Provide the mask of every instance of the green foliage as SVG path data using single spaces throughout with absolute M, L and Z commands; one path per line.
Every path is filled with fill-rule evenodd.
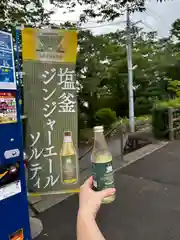
M 160 139 L 167 138 L 168 136 L 168 112 L 167 108 L 154 108 L 152 112 L 152 130 L 155 138 Z
M 61 8 L 65 8 L 71 12 L 73 12 L 79 5 L 83 7 L 83 13 L 81 16 L 81 21 L 85 21 L 89 18 L 92 18 L 101 17 L 102 21 L 106 20 L 111 21 L 115 19 L 116 18 L 121 17 L 126 9 L 128 3 L 129 9 L 130 7 L 131 12 L 137 11 L 141 12 L 145 10 L 145 0 L 110 0 L 112 1 L 106 0 L 103 1 L 95 0 L 51 0 L 51 3 L 53 3 L 59 7 Z M 167 0 L 157 0 L 157 2 L 162 2 Z
M 105 127 L 110 127 L 112 123 L 113 123 L 117 120 L 116 113 L 117 112 L 113 111 L 109 108 L 103 108 L 99 110 L 95 113 L 94 119 L 94 123 L 97 125 L 103 125 Z
M 141 97 L 137 97 L 135 101 L 135 114 L 136 116 L 140 116 L 146 114 L 150 114 L 153 106 L 153 102 L 152 100 L 147 98 L 148 97 L 139 96 Z
M 126 45 L 127 35 L 126 30 L 118 31 L 111 33 L 99 35 L 93 35 L 91 31 L 84 31 L 80 30 L 78 36 L 78 49 L 76 69 L 76 73 L 78 84 L 78 101 L 79 129 L 90 128 L 96 123 L 93 121 L 101 121 L 95 115 L 104 108 L 112 109 L 118 117 L 128 117 L 128 82 L 127 59 Z M 178 19 L 172 27 L 171 35 L 168 38 L 162 39 L 157 38 L 157 33 L 153 31 L 148 33 L 141 28 L 133 26 L 131 30 L 133 54 L 133 64 L 138 66 L 133 72 L 133 78 L 135 109 L 135 116 L 150 114 L 154 103 L 161 100 L 165 100 L 179 96 L 179 88 L 180 64 L 180 38 L 178 40 L 180 26 Z M 0 30 L 11 30 L 15 35 L 15 25 L 18 23 L 23 23 L 27 26 L 36 27 L 40 27 L 49 23 L 50 17 L 52 12 L 46 12 L 42 0 L 21 0 L 23 1 L 15 0 L 13 6 L 9 1 L 5 0 L 0 3 L 2 13 L 0 17 Z M 88 17 L 93 17 L 97 16 L 103 20 L 111 20 L 121 15 L 122 11 L 126 10 L 128 2 L 132 8 L 132 11 L 137 10 L 141 11 L 144 10 L 144 0 L 105 1 L 91 0 L 80 0 L 78 3 L 85 6 L 84 14 Z M 54 0 L 53 2 L 60 7 L 65 4 L 70 11 L 74 10 L 77 1 L 73 0 Z M 64 28 L 68 29 L 77 27 L 69 22 L 68 22 L 62 25 L 49 24 L 53 28 Z M 175 36 L 178 39 L 177 43 L 172 41 L 171 36 Z M 109 122 L 105 123 L 105 125 L 109 125 Z M 82 15 L 81 20 L 85 19 Z
M 5 0 L 4 1 L 0 1 L 0 7 L 1 11 L 0 18 L 0 29 L 3 30 L 12 31 L 14 34 L 15 28 L 15 26 L 18 25 L 24 24 L 29 26 L 38 27 L 42 25 L 47 24 L 49 23 L 50 15 L 54 12 L 50 11 L 47 11 L 44 7 L 44 3 L 40 0 L 31 0 L 33 1 L 27 0 L 20 0 L 22 1 L 17 0 L 13 0 L 13 4 L 11 1 Z
M 50 18 L 53 13 L 53 11 L 48 11 L 45 9 L 43 1 L 39 0 L 12 0 L 14 1 L 2 0 L 4 1 L 0 1 L 0 30 L 3 31 L 11 32 L 13 37 L 13 41 L 15 45 L 16 26 L 17 27 L 23 25 L 26 27 L 40 27 L 49 24 Z M 19 53 L 20 65 L 22 69 L 22 56 L 21 45 L 22 47 L 21 38 L 21 32 L 19 35 L 19 49 L 20 49 Z M 18 64 L 16 60 L 14 64 Z M 16 56 L 16 53 L 13 55 Z
M 180 40 L 180 19 L 176 19 L 176 20 L 172 25 L 171 33 L 173 37 L 174 36 L 178 39 L 176 40 Z
M 102 108 L 110 108 L 115 111 L 118 117 L 128 117 L 128 81 L 127 64 L 126 41 L 126 31 L 122 30 L 114 33 L 104 34 L 96 36 L 89 31 L 80 31 L 79 36 L 79 48 L 76 71 L 78 80 L 81 87 L 78 93 L 79 97 L 79 104 L 82 105 L 87 102 L 89 107 L 81 107 L 80 111 L 84 113 L 87 117 L 87 127 L 92 127 L 94 124 L 94 116 L 97 111 Z M 133 46 L 133 65 L 137 65 L 137 68 L 133 71 L 133 75 L 135 116 L 151 114 L 152 108 L 155 102 L 179 96 L 178 88 L 179 84 L 178 80 L 180 75 L 180 62 L 179 47 L 174 53 L 174 48 L 175 44 L 170 37 L 165 39 L 157 39 L 157 33 L 153 31 L 148 33 L 143 31 L 143 29 L 134 26 L 132 30 Z
M 94 135 L 93 130 L 92 128 L 86 128 L 84 129 L 80 129 L 78 137 L 79 137 L 79 142 L 82 143 L 80 142 L 85 143 L 89 143 L 93 144 L 93 133 Z
M 80 129 L 81 129 L 85 128 L 87 124 L 86 125 L 87 119 L 87 118 L 85 114 L 80 112 L 79 110 L 78 112 L 78 125 Z
M 157 102 L 154 106 L 154 109 L 159 109 L 157 108 L 162 109 L 167 109 L 169 107 L 176 108 L 180 108 L 180 99 L 179 97 L 174 99 L 170 99 L 167 101 L 161 101 Z
M 169 79 L 168 81 L 168 85 L 167 89 L 173 98 L 174 97 L 180 97 L 180 81 L 179 80 L 175 80 Z
M 167 101 L 163 101 L 157 102 L 154 106 L 152 113 L 152 126 L 153 132 L 155 137 L 159 139 L 164 138 L 168 138 L 168 127 L 169 129 L 168 122 L 168 108 L 179 108 L 180 110 L 180 98 L 175 98 L 177 99 L 172 99 Z

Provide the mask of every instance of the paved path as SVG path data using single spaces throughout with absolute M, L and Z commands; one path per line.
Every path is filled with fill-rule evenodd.
M 98 223 L 107 240 L 180 240 L 180 229 L 179 225 L 180 221 L 180 141 L 175 141 L 147 156 L 116 172 L 116 178 L 117 196 L 116 201 L 112 204 L 103 206 L 98 215 Z M 76 240 L 76 217 L 78 206 L 78 197 L 74 195 L 71 197 L 40 214 L 39 217 L 42 221 L 44 226 L 43 232 L 36 240 L 53 240 L 57 239 Z
M 38 212 L 44 211 L 45 210 L 60 202 L 69 195 L 51 195 L 49 196 L 29 197 L 29 201 L 33 207 L 34 210 Z M 121 157 L 121 143 L 120 139 L 117 138 L 117 136 L 112 136 L 108 141 L 108 145 L 111 152 L 113 156 L 115 167 L 121 163 L 120 161 Z M 91 151 L 83 157 L 83 158 L 80 159 L 80 165 L 81 179 L 83 182 L 85 177 L 89 174 L 89 170 L 91 167 L 91 160 L 90 162 Z M 123 146 L 126 143 L 128 135 L 126 135 L 123 140 Z M 87 152 L 87 151 L 90 147 L 84 148 L 84 153 Z M 80 156 L 84 155 L 83 152 L 83 151 L 81 151 Z M 31 215 L 32 217 L 33 213 L 31 210 Z

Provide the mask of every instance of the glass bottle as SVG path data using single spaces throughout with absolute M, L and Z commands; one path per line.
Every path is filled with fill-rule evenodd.
M 94 127 L 94 145 L 91 156 L 92 166 L 93 186 L 93 187 L 95 191 L 100 191 L 107 188 L 113 188 L 114 186 L 114 175 L 112 163 L 112 155 L 109 150 L 108 147 L 107 143 L 105 139 L 103 126 L 98 126 Z M 102 203 L 110 203 L 114 201 L 115 199 L 115 194 L 112 195 L 104 199 Z

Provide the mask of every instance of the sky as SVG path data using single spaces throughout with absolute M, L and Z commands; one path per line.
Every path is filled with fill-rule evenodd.
M 172 23 L 178 18 L 180 18 L 180 0 L 165 0 L 167 2 L 159 3 L 155 0 L 149 0 L 146 4 L 146 12 L 142 13 L 137 12 L 131 16 L 131 22 L 143 21 L 137 24 L 139 27 L 143 27 L 146 31 L 157 31 L 159 37 L 164 37 L 168 36 Z M 122 21 L 125 21 L 125 16 L 121 16 L 123 17 L 116 19 L 113 23 L 108 23 L 98 24 L 92 20 L 83 26 L 89 29 L 95 34 L 99 34 L 113 32 L 119 29 L 121 30 L 125 27 L 125 23 Z M 82 11 L 82 7 L 77 7 L 74 13 L 64 14 L 62 9 L 58 9 L 49 4 L 49 0 L 45 0 L 45 8 L 50 9 L 56 10 L 52 17 L 50 21 L 57 23 L 62 23 L 66 21 L 77 22 Z

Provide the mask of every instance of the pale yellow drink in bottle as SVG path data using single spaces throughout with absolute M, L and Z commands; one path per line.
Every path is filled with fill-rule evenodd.
M 112 155 L 109 150 L 105 139 L 104 134 L 103 126 L 97 126 L 95 127 L 94 128 L 94 146 L 92 152 L 91 158 L 92 164 L 93 186 L 94 191 L 100 191 L 107 188 L 114 188 L 114 175 L 112 163 Z M 114 194 L 102 200 L 102 203 L 107 204 L 113 202 L 115 199 L 115 194 Z
M 64 184 L 73 184 L 77 183 L 78 179 L 77 159 L 77 156 L 75 148 L 73 144 L 72 137 L 72 133 L 69 131 L 65 131 L 64 134 L 63 145 L 60 154 L 61 172 L 61 182 Z

